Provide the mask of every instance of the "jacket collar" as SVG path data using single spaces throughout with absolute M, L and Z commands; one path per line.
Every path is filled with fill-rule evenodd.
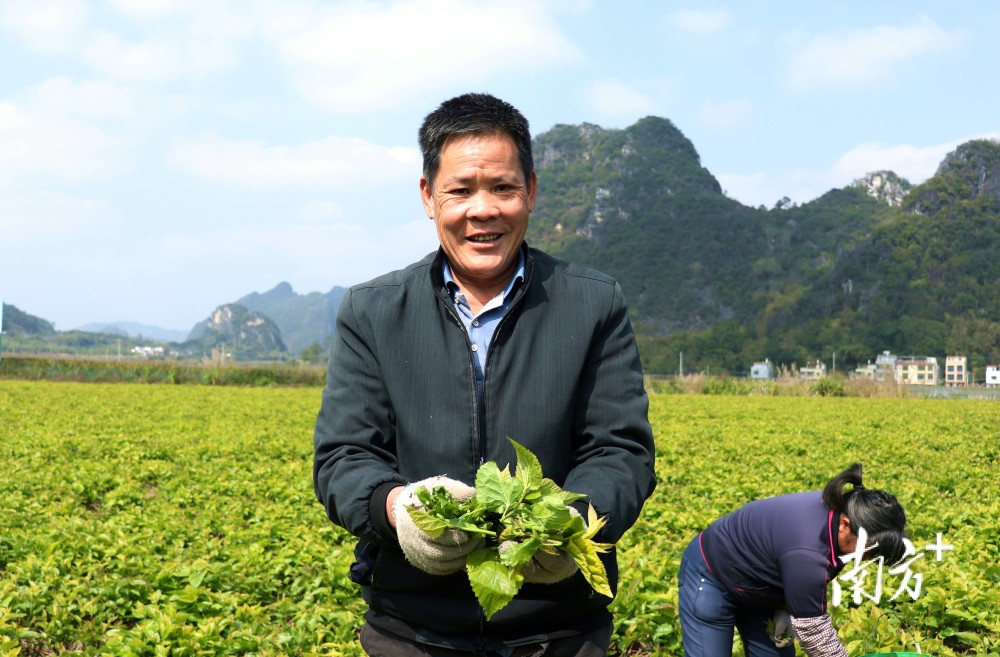
M 450 302 L 451 298 L 446 286 L 443 274 L 443 266 L 446 256 L 443 250 L 440 246 L 430 262 L 430 280 L 434 294 L 443 300 Z M 531 281 L 534 267 L 534 261 L 527 243 L 523 241 L 520 247 L 521 253 L 524 258 L 524 280 L 515 292 L 513 301 L 517 302 L 525 293 Z

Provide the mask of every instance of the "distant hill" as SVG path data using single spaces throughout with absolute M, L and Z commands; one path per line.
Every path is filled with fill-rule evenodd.
M 12 336 L 32 336 L 49 337 L 57 335 L 53 323 L 25 312 L 10 304 L 3 303 L 2 314 L 2 333 Z
M 830 344 L 836 341 L 869 349 L 876 344 L 897 352 L 935 355 L 966 354 L 981 373 L 983 365 L 1000 363 L 1000 239 L 1000 142 L 974 140 L 959 147 L 945 158 L 932 178 L 908 191 L 899 208 L 892 209 L 870 233 L 845 250 L 834 266 L 795 307 L 801 326 L 785 329 L 789 339 L 815 343 L 818 336 Z
M 249 310 L 240 304 L 227 304 L 217 307 L 208 318 L 195 326 L 188 338 L 180 347 L 184 350 L 208 356 L 214 351 L 226 354 L 232 354 L 236 360 L 269 360 L 281 357 L 287 350 L 276 323 L 267 316 L 257 311 Z
M 74 330 L 98 333 L 115 333 L 135 338 L 165 342 L 183 342 L 190 332 L 162 328 L 134 322 L 121 321 L 106 323 L 92 323 L 79 327 Z
M 559 126 L 535 139 L 539 192 L 528 241 L 561 257 L 603 270 L 620 280 L 632 310 L 645 366 L 652 371 L 676 372 L 680 351 L 691 368 L 745 372 L 756 359 L 799 365 L 836 354 L 842 367 L 864 362 L 884 350 L 924 355 L 967 354 L 974 365 L 1000 362 L 1000 298 L 994 292 L 1000 282 L 1000 144 L 989 141 L 967 143 L 946 158 L 934 177 L 918 187 L 890 172 L 877 172 L 801 206 L 783 200 L 770 209 L 748 207 L 726 197 L 714 177 L 702 167 L 693 145 L 666 119 L 648 117 L 623 130 L 607 130 L 593 125 Z
M 335 324 L 336 312 L 346 291 L 344 287 L 334 287 L 327 293 L 314 292 L 302 295 L 295 292 L 289 283 L 284 281 L 265 293 L 251 293 L 239 299 L 235 303 L 264 314 L 271 318 L 280 329 L 282 338 L 292 356 L 316 344 L 320 345 L 324 351 L 328 348 Z

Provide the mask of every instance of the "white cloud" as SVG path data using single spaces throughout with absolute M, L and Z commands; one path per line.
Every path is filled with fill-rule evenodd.
M 749 206 L 756 207 L 762 205 L 770 209 L 781 198 L 786 197 L 799 204 L 813 200 L 833 188 L 831 172 L 806 170 L 792 170 L 778 173 L 758 173 L 745 175 L 735 174 L 721 174 L 716 177 L 727 196 Z
M 239 231 L 221 229 L 164 236 L 142 247 L 142 252 L 160 262 L 167 262 L 179 275 L 191 270 L 203 271 L 208 262 L 215 272 L 234 272 L 240 278 L 247 278 L 247 262 L 255 263 L 253 276 L 267 287 L 287 279 L 299 292 L 326 291 L 336 285 L 346 286 L 364 281 L 391 270 L 401 268 L 417 260 L 436 248 L 438 243 L 433 223 L 426 219 L 393 226 L 375 223 L 350 223 L 342 219 L 324 222 L 293 220 L 287 222 L 243 225 Z M 253 283 L 244 280 L 239 294 L 246 294 Z
M 206 179 L 231 185 L 273 189 L 298 186 L 340 188 L 371 187 L 395 180 L 418 179 L 421 159 L 416 148 L 384 147 L 356 138 L 334 137 L 293 146 L 268 146 L 258 141 L 235 141 L 209 135 L 201 139 L 182 142 L 173 149 L 171 159 L 175 167 Z
M 608 79 L 594 83 L 586 92 L 587 101 L 599 112 L 606 115 L 626 115 L 630 117 L 646 115 L 656 112 L 656 104 L 651 98 L 627 84 L 617 79 Z
M 798 204 L 813 200 L 831 190 L 846 187 L 871 172 L 889 170 L 915 184 L 921 184 L 933 175 L 946 156 L 960 145 L 974 139 L 1000 138 L 1000 133 L 994 132 L 964 138 L 937 145 L 920 147 L 904 144 L 891 145 L 878 143 L 861 144 L 844 153 L 827 169 L 799 169 L 769 174 L 760 173 L 745 175 L 722 174 L 716 177 L 729 196 L 747 205 L 772 207 L 777 200 L 786 196 Z
M 787 84 L 797 88 L 813 88 L 831 85 L 868 86 L 892 78 L 901 67 L 920 57 L 950 51 L 964 39 L 960 31 L 949 32 L 924 16 L 914 23 L 907 25 L 884 25 L 841 32 L 814 35 L 794 48 L 785 77 Z
M 16 97 L 33 110 L 49 115 L 70 116 L 94 119 L 127 119 L 135 115 L 138 110 L 139 102 L 139 95 L 132 89 L 103 80 L 83 80 L 75 81 L 65 76 L 56 76 L 42 81 L 34 87 Z
M 312 201 L 298 206 L 294 211 L 294 216 L 298 219 L 306 223 L 319 223 L 331 221 L 342 217 L 344 211 L 342 203 L 327 201 Z
M 69 241 L 75 243 L 92 236 L 100 229 L 107 229 L 121 219 L 118 212 L 105 202 L 100 200 L 68 194 L 52 190 L 26 190 L 0 195 L 0 214 L 3 218 L 3 242 L 6 260 L 30 248 L 30 258 L 36 258 L 49 250 L 38 248 L 46 245 L 59 246 Z
M 87 63 L 101 74 L 125 80 L 146 82 L 165 81 L 173 79 L 179 74 L 181 67 L 181 50 L 176 40 L 163 38 L 151 41 L 139 42 L 129 42 L 107 31 L 97 31 L 88 40 L 83 49 L 83 56 Z
M 853 148 L 839 158 L 833 167 L 834 174 L 846 184 L 871 172 L 883 170 L 891 171 L 915 184 L 921 183 L 933 176 L 944 158 L 962 144 L 974 139 L 997 139 L 1000 133 L 994 132 L 969 137 L 937 145 L 918 147 L 906 144 L 892 145 L 877 143 L 861 144 Z
M 54 116 L 32 110 L 10 101 L 0 101 L 0 186 L 14 186 L 30 178 L 57 179 L 75 181 L 102 178 L 120 170 L 124 165 L 123 156 L 127 145 L 122 139 L 111 136 L 95 125 L 77 119 Z
M 752 107 L 751 101 L 744 99 L 705 104 L 698 112 L 698 121 L 712 128 L 729 129 L 743 126 Z
M 83 0 L 7 0 L 0 3 L 0 25 L 21 40 L 25 46 L 34 51 L 50 53 L 64 52 L 72 48 L 86 25 L 89 13 L 89 4 Z
M 417 96 L 443 88 L 480 84 L 495 75 L 510 77 L 579 60 L 581 54 L 558 29 L 541 5 L 520 0 L 503 5 L 459 0 L 410 0 L 394 3 L 355 3 L 317 9 L 313 15 L 285 12 L 280 8 L 262 24 L 266 35 L 278 49 L 302 96 L 327 109 L 353 111 L 402 106 Z
M 704 35 L 722 31 L 730 25 L 732 17 L 729 11 L 725 9 L 700 9 L 694 10 L 688 9 L 673 12 L 667 16 L 668 23 L 680 30 L 700 35 Z
M 871 172 L 885 170 L 890 170 L 913 183 L 918 184 L 932 176 L 945 156 L 962 142 L 957 141 L 950 143 L 923 148 L 905 144 L 889 145 L 878 143 L 861 144 L 851 149 L 838 159 L 833 168 L 840 178 L 849 182 Z
M 257 33 L 262 14 L 257 11 L 258 3 L 249 3 L 242 0 L 215 0 L 208 2 L 197 0 L 108 0 L 111 8 L 138 23 L 129 26 L 145 39 L 129 43 L 116 34 L 103 33 L 89 43 L 87 52 L 92 65 L 105 72 L 125 79 L 158 81 L 171 79 L 179 73 L 199 78 L 231 69 L 240 62 L 242 44 Z M 148 74 L 143 73 L 151 59 L 157 59 Z
M 106 4 L 119 13 L 141 20 L 156 20 L 185 11 L 189 11 L 198 4 L 195 0 L 106 0 Z

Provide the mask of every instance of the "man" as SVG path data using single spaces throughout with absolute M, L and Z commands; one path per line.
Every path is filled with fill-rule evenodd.
M 481 544 L 459 531 L 448 544 L 432 540 L 414 526 L 404 508 L 413 502 L 413 485 L 434 482 L 460 498 L 472 496 L 477 468 L 488 460 L 503 468 L 516 460 L 509 436 L 537 455 L 545 475 L 566 490 L 582 494 L 608 522 L 594 540 L 614 544 L 634 522 L 655 485 L 653 444 L 639 358 L 622 292 L 616 282 L 603 274 L 563 263 L 527 246 L 524 239 L 537 190 L 528 122 L 512 105 L 485 94 L 467 94 L 447 101 L 425 118 L 418 135 L 424 161 L 420 190 L 425 211 L 436 227 L 441 249 L 406 268 L 350 288 L 341 305 L 315 437 L 314 485 L 332 521 L 359 537 L 351 573 L 369 607 L 360 644 L 370 655 L 490 655 L 500 657 L 539 655 L 603 656 L 609 646 L 612 627 L 608 598 L 593 592 L 568 555 L 542 555 L 525 570 L 525 583 L 511 603 L 487 620 L 472 592 L 464 568 L 466 555 Z M 602 555 L 614 591 L 618 582 L 614 550 Z

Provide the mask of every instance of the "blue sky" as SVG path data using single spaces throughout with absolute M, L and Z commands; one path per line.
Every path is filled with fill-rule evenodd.
M 807 3 L 757 1 L 700 3 L 565 0 L 324 2 L 311 0 L 0 0 L 0 298 L 65 330 L 92 322 L 131 321 L 186 331 L 220 305 L 287 280 L 300 294 L 346 286 L 407 264 L 436 247 L 435 232 L 419 203 L 416 131 L 422 117 L 444 99 L 466 91 L 489 91 L 523 110 L 535 135 L 563 122 L 623 129 L 648 114 L 669 118 L 688 137 L 729 196 L 749 205 L 772 205 L 784 195 L 801 204 L 874 170 L 890 169 L 918 184 L 931 175 L 946 154 L 970 138 L 1000 138 L 1000 86 L 995 82 L 1000 53 L 1000 5 L 987 0 L 950 3 L 910 1 Z

